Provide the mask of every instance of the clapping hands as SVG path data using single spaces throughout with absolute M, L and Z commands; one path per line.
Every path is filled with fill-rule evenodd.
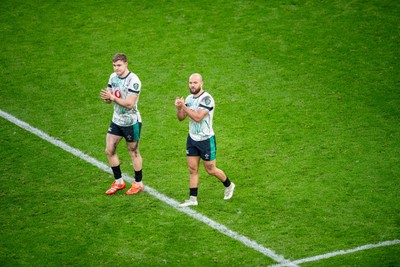
M 179 98 L 180 97 L 176 97 L 175 102 L 175 104 L 174 102 L 176 108 L 179 110 L 180 110 L 185 103 L 185 101 L 183 97 Z

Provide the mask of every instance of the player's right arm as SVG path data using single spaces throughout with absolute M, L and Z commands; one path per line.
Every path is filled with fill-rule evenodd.
M 100 92 L 100 96 L 104 102 L 108 104 L 112 103 L 112 101 L 108 98 L 106 98 L 106 95 L 104 91 L 108 90 L 108 88 L 104 88 L 106 89 L 102 89 Z
M 184 120 L 187 116 L 187 113 L 183 110 L 182 106 L 183 108 L 184 104 L 185 106 L 183 96 L 182 98 L 178 98 L 178 96 L 175 100 L 175 106 L 177 110 L 177 117 L 179 121 L 180 121 Z

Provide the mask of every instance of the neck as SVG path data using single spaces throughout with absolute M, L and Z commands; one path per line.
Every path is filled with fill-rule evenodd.
M 127 77 L 127 75 L 128 75 L 130 71 L 128 70 L 127 70 L 120 76 L 118 77 L 123 78 Z

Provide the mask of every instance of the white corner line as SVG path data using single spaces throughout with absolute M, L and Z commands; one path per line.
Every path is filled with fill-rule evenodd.
M 209 218 L 189 208 L 178 208 L 179 203 L 175 200 L 167 196 L 160 193 L 156 190 L 146 185 L 146 192 L 169 205 L 178 211 L 182 212 L 195 219 L 204 223 L 210 227 L 240 242 L 250 248 L 263 254 L 283 266 L 298 267 L 298 265 L 286 259 L 282 256 L 277 254 L 273 251 L 244 236 Z M 72 147 L 65 143 L 52 137 L 40 130 L 31 126 L 28 123 L 24 122 L 0 109 L 0 116 L 23 129 L 60 148 L 91 164 L 108 173 L 112 173 L 109 166 Z M 132 178 L 124 174 L 123 173 L 123 178 L 132 183 Z
M 336 256 L 349 254 L 361 251 L 375 248 L 379 247 L 388 246 L 399 244 L 400 244 L 400 240 L 395 239 L 397 240 L 385 241 L 374 244 L 369 244 L 350 249 L 345 250 L 341 250 L 324 254 L 307 258 L 296 260 L 291 262 L 289 262 L 297 265 L 302 263 L 318 261 L 323 259 L 327 259 Z M 281 263 L 277 264 L 271 265 L 268 267 L 278 267 L 291 266 L 284 263 Z

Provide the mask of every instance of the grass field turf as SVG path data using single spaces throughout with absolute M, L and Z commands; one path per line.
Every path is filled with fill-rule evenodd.
M 110 59 L 115 52 L 124 52 L 131 58 L 130 67 L 142 79 L 143 87 L 139 107 L 143 115 L 142 149 L 146 184 L 179 201 L 186 199 L 188 181 L 184 151 L 187 123 L 179 123 L 175 118 L 173 98 L 187 94 L 187 77 L 193 72 L 201 72 L 205 78 L 205 88 L 216 98 L 217 108 L 215 122 L 218 146 L 218 163 L 238 186 L 234 199 L 228 202 L 222 200 L 222 186 L 202 172 L 198 211 L 290 259 L 297 259 L 388 240 L 399 239 L 399 87 L 398 52 L 399 37 L 398 18 L 399 4 L 388 1 L 346 2 L 279 1 L 212 1 L 99 2 L 93 4 L 83 1 L 77 3 L 3 1 L 0 6 L 3 11 L 0 17 L 2 36 L 1 71 L 3 80 L 0 108 L 104 162 L 104 134 L 110 120 L 111 106 L 105 106 L 98 98 L 99 89 L 105 86 L 112 69 Z M 124 195 L 109 199 L 103 195 L 112 180 L 110 176 L 46 144 L 2 120 L 2 207 L 8 207 L 1 212 L 2 236 L 14 236 L 1 241 L 1 262 L 5 264 L 56 265 L 107 265 L 111 263 L 145 265 L 189 265 L 258 266 L 272 264 L 271 260 L 213 231 L 144 194 L 128 202 Z M 400 262 L 398 245 L 301 265 L 309 266 L 377 266 L 394 266 Z M 127 155 L 123 146 L 119 149 L 125 173 L 132 173 Z M 52 243 L 56 232 L 61 232 L 65 242 Z M 127 213 L 132 204 L 138 205 L 139 215 Z M 116 240 L 112 238 L 114 224 L 119 224 Z M 137 232 L 140 228 L 143 237 L 129 241 Z M 67 211 L 65 222 L 55 223 Z M 83 216 L 83 220 L 74 220 L 76 214 Z M 89 214 L 80 213 L 89 207 Z M 39 242 L 29 236 L 40 237 Z

